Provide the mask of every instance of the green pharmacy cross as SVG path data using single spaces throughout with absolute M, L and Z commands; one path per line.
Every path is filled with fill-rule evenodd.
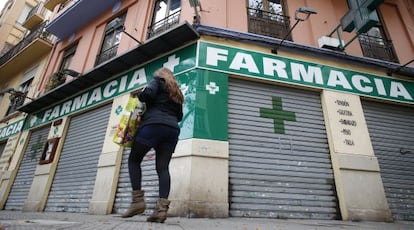
M 347 32 L 352 32 L 355 28 L 358 34 L 365 33 L 377 23 L 379 22 L 374 12 L 375 10 L 384 0 L 348 0 L 350 10 L 346 14 L 346 15 L 341 18 L 340 23 L 343 30 Z
M 276 133 L 285 134 L 284 121 L 296 121 L 296 116 L 294 112 L 286 111 L 283 110 L 282 105 L 282 101 L 280 97 L 272 97 L 272 103 L 273 107 L 272 109 L 264 108 L 260 108 L 260 117 L 266 118 L 270 118 L 274 120 L 274 132 Z

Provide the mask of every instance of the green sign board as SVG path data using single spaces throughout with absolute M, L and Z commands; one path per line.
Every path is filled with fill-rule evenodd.
M 414 82 L 394 79 L 388 77 L 359 72 L 326 65 L 282 57 L 229 46 L 220 45 L 214 43 L 200 42 L 198 48 L 198 67 L 206 69 L 232 73 L 249 77 L 269 80 L 284 83 L 314 88 L 334 90 L 387 100 L 413 104 L 414 88 Z
M 112 99 L 120 95 L 134 91 L 147 84 L 147 83 L 152 77 L 152 73 L 159 68 L 163 66 L 170 68 L 177 74 L 195 67 L 195 53 L 196 45 L 193 44 L 173 53 L 160 58 L 141 67 L 139 67 L 114 78 L 104 82 L 96 87 L 69 98 L 65 101 L 37 113 L 29 115 L 23 129 L 30 129 L 37 126 L 54 121 L 59 118 L 70 115 L 75 113 L 92 107 Z
M 180 123 L 181 129 L 180 139 L 189 138 L 198 138 L 220 140 L 227 140 L 227 120 L 228 74 L 233 74 L 311 88 L 328 89 L 399 102 L 413 104 L 414 82 L 394 79 L 388 77 L 369 74 L 316 63 L 287 58 L 265 53 L 207 42 L 199 41 L 198 43 L 189 45 L 181 49 L 107 80 L 95 87 L 70 97 L 66 100 L 27 117 L 26 121 L 21 120 L 0 129 L 0 140 L 16 134 L 23 129 L 30 129 L 79 112 L 111 100 L 116 97 L 133 91 L 146 85 L 151 78 L 154 71 L 163 66 L 169 67 L 175 73 L 186 100 L 184 106 L 184 120 Z M 280 98 L 273 98 L 273 109 L 262 108 L 260 116 L 275 120 L 275 132 L 284 133 L 284 127 L 279 124 L 285 120 L 295 121 L 295 114 L 280 107 Z
M 22 130 L 24 123 L 25 119 L 22 119 L 7 125 L 1 128 L 0 129 L 0 141 L 8 138 L 18 133 Z

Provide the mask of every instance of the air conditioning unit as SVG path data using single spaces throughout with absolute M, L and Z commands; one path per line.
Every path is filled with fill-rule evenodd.
M 320 48 L 324 48 L 334 50 L 341 50 L 341 48 L 340 46 L 344 44 L 345 44 L 343 39 L 341 44 L 338 38 L 336 38 L 325 36 L 323 36 L 318 39 L 318 43 Z

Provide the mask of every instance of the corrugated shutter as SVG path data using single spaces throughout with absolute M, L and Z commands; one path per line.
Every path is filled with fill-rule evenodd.
M 234 79 L 230 79 L 229 90 L 229 145 L 230 157 L 229 161 L 230 169 L 230 215 L 242 217 L 290 218 L 323 219 L 338 219 L 339 215 L 334 180 L 319 93 Z M 261 117 L 260 112 L 262 108 L 271 109 L 273 97 L 281 99 L 283 111 L 295 112 L 296 121 L 284 121 L 285 134 L 276 133 L 273 119 Z
M 21 163 L 19 167 L 18 171 L 5 207 L 6 210 L 22 210 L 23 206 L 28 194 L 34 177 L 34 173 L 39 162 L 45 142 L 47 141 L 48 134 L 50 129 L 49 125 L 39 129 L 32 132 Z
M 158 187 L 158 177 L 156 173 L 155 166 L 155 152 L 156 151 L 152 150 L 147 153 L 141 165 L 142 175 L 142 188 L 145 192 L 146 210 L 144 214 L 148 215 L 152 213 L 152 210 L 159 196 Z M 130 153 L 130 148 L 126 148 L 124 152 L 122 161 L 121 168 L 117 190 L 113 211 L 113 213 L 119 213 L 121 214 L 125 212 L 129 206 L 131 201 L 131 192 L 132 190 L 128 170 L 128 157 Z
M 3 152 L 6 146 L 7 142 L 3 142 L 5 143 L 0 143 L 0 159 L 3 154 Z
M 413 123 L 414 108 L 400 106 L 381 103 L 368 101 L 362 101 L 365 117 L 376 157 L 378 158 L 382 178 L 387 199 L 392 213 L 395 219 L 400 220 L 414 220 L 414 121 Z
M 83 212 L 84 213 L 88 212 L 88 207 L 93 191 L 99 158 L 102 151 L 104 140 L 111 109 L 111 104 L 99 108 L 74 117 L 71 119 L 66 139 L 62 151 L 46 206 L 45 211 Z

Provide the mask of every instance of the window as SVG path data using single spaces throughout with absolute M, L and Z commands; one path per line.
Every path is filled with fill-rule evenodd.
M 74 45 L 69 48 L 65 50 L 58 71 L 53 74 L 52 74 L 46 87 L 47 90 L 50 90 L 66 82 L 66 75 L 60 73 L 60 71 L 65 69 L 69 69 L 77 48 L 77 45 Z
M 6 115 L 10 114 L 16 111 L 17 108 L 21 106 L 24 102 L 29 91 L 32 83 L 38 68 L 38 66 L 36 65 L 24 73 L 23 77 L 18 88 L 16 89 L 17 93 L 14 93 L 10 95 L 10 105 L 7 111 Z
M 367 32 L 359 35 L 358 39 L 359 39 L 364 56 L 383 60 L 397 63 L 399 62 L 394 50 L 394 48 L 391 40 L 388 39 L 384 28 L 381 22 L 381 17 L 379 17 L 378 11 L 373 11 L 372 16 L 377 19 L 378 23 L 374 26 Z
M 24 8 L 22 10 L 18 19 L 17 18 L 17 23 L 19 23 L 21 25 L 25 22 L 32 8 L 32 7 L 26 4 L 25 4 Z
M 250 33 L 254 33 L 271 37 L 279 38 L 283 38 L 288 32 L 290 28 L 290 22 L 289 17 L 286 16 L 284 1 L 282 0 L 249 0 L 247 12 L 248 12 L 248 29 Z M 286 39 L 291 40 L 291 38 L 289 37 Z
M 118 17 L 117 17 L 109 22 L 106 27 L 105 32 L 104 38 L 100 52 L 97 57 L 95 65 L 97 65 L 112 58 L 112 57 L 116 56 L 117 51 L 118 47 L 124 27 L 124 23 L 126 15 L 127 14 L 124 14 Z
M 74 45 L 69 48 L 65 50 L 62 58 L 62 62 L 61 62 L 59 70 L 67 69 L 69 68 L 76 51 L 77 47 L 77 45 Z
M 152 23 L 148 30 L 148 38 L 152 37 L 168 29 L 173 27 L 174 25 L 178 24 L 181 10 L 181 0 L 156 0 L 155 2 Z
M 258 10 L 265 11 L 275 14 L 284 15 L 284 13 L 283 0 L 249 0 L 249 8 L 250 8 Z

